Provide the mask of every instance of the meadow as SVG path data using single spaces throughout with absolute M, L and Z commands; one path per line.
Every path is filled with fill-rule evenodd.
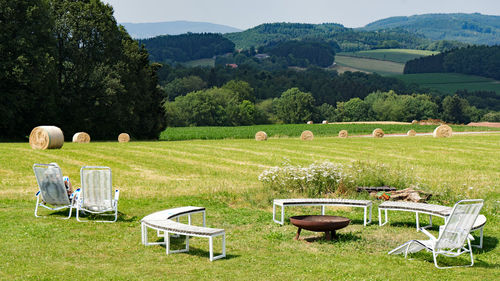
M 423 56 L 428 56 L 439 53 L 438 52 L 422 50 L 408 49 L 376 49 L 372 50 L 353 52 L 342 52 L 337 55 L 346 56 L 364 58 L 375 59 L 379 60 L 390 61 L 398 63 L 405 63 L 410 60 L 422 57 Z
M 500 271 L 499 232 L 500 169 L 498 165 L 500 134 L 458 135 L 445 139 L 436 139 L 429 136 L 388 138 L 357 138 L 317 137 L 314 141 L 304 142 L 296 138 L 272 138 L 265 142 L 243 139 L 137 142 L 124 143 L 94 142 L 87 144 L 65 143 L 61 150 L 32 150 L 27 143 L 0 143 L 0 227 L 2 234 L 0 241 L 0 280 L 26 279 L 37 280 L 69 279 L 92 280 L 137 280 L 152 279 L 189 280 L 294 280 L 329 279 L 354 280 L 494 280 Z M 425 253 L 417 254 L 407 261 L 401 256 L 388 256 L 388 251 L 411 238 L 424 239 L 424 235 L 415 231 L 413 214 L 393 211 L 389 225 L 378 227 L 376 207 L 379 201 L 374 201 L 374 223 L 363 228 L 361 210 L 345 208 L 328 208 L 327 213 L 346 216 L 353 220 L 352 224 L 339 232 L 339 240 L 330 242 L 321 239 L 321 234 L 303 231 L 303 240 L 292 240 L 297 229 L 288 223 L 282 226 L 272 222 L 272 199 L 301 195 L 297 194 L 277 194 L 265 188 L 258 180 L 259 174 L 265 169 L 287 161 L 296 165 L 305 165 L 324 160 L 346 164 L 359 160 L 407 169 L 418 182 L 420 188 L 433 193 L 432 202 L 451 206 L 456 200 L 466 198 L 484 198 L 485 206 L 482 212 L 488 219 L 484 234 L 484 248 L 474 250 L 475 267 L 439 270 L 434 267 L 431 254 Z M 33 214 L 35 202 L 36 182 L 31 166 L 35 163 L 57 162 L 75 185 L 79 185 L 79 168 L 84 165 L 105 165 L 112 168 L 114 186 L 121 191 L 119 205 L 120 217 L 117 223 L 77 223 L 74 217 L 63 221 L 64 213 L 46 211 L 47 218 L 35 218 Z M 155 211 L 184 205 L 203 206 L 207 208 L 207 226 L 226 229 L 228 258 L 212 262 L 208 260 L 208 239 L 194 238 L 190 240 L 191 249 L 189 253 L 165 255 L 165 248 L 160 246 L 143 246 L 140 241 L 140 218 Z M 319 212 L 319 208 L 289 208 L 287 215 Z M 466 257 L 443 261 L 450 264 L 467 263 Z M 367 199 L 368 195 L 351 195 L 355 197 Z M 435 226 L 431 232 L 438 233 Z M 434 223 L 443 223 L 439 218 Z
M 377 73 L 384 76 L 402 74 L 404 69 L 404 63 L 401 63 L 384 60 L 347 56 L 337 54 L 335 57 L 335 63 L 338 65 L 348 67 L 357 70 L 361 71 Z
M 500 95 L 500 81 L 488 78 L 478 76 L 455 73 L 427 73 L 423 74 L 410 74 L 393 76 L 407 83 L 414 83 L 426 88 L 436 89 L 444 93 L 450 94 L 454 94 L 457 90 L 461 90 L 465 89 L 469 91 L 493 91 Z
M 352 124 L 345 123 L 341 124 L 281 124 L 261 125 L 230 127 L 171 127 L 162 132 L 160 136 L 160 140 L 166 140 L 170 141 L 177 140 L 208 139 L 253 139 L 257 131 L 264 131 L 270 138 L 278 138 L 299 137 L 304 130 L 311 130 L 315 136 L 338 136 L 339 130 L 347 130 L 350 136 L 369 135 L 377 128 L 381 128 L 385 134 L 405 134 L 408 130 L 412 129 L 419 133 L 430 133 L 438 126 L 434 125 L 421 125 L 399 124 Z M 470 131 L 498 131 L 500 128 L 479 127 L 475 127 L 459 125 L 451 125 L 452 129 L 457 132 Z

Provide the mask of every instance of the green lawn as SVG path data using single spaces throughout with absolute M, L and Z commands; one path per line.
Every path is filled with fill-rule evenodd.
M 494 91 L 498 94 L 500 94 L 500 81 L 488 78 L 478 76 L 453 73 L 427 73 L 423 74 L 409 74 L 393 76 L 408 83 L 414 83 L 423 87 L 436 89 L 441 91 L 444 93 L 452 94 L 459 90 L 465 89 L 471 91 Z
M 361 71 L 377 73 L 381 75 L 393 75 L 402 74 L 404 67 L 404 63 L 400 63 L 375 59 L 363 58 L 354 57 L 348 56 L 343 56 L 338 53 L 335 57 L 335 61 L 337 65 L 353 68 Z
M 432 132 L 438 126 L 432 125 L 389 124 L 330 124 L 326 125 L 320 124 L 282 124 L 278 125 L 275 124 L 271 125 L 262 125 L 229 127 L 176 127 L 168 128 L 160 134 L 160 140 L 180 140 L 203 139 L 253 139 L 258 131 L 265 131 L 268 137 L 275 138 L 300 137 L 301 133 L 306 130 L 312 131 L 315 136 L 338 136 L 339 130 L 347 130 L 350 136 L 359 135 L 368 135 L 372 133 L 374 129 L 381 128 L 387 134 L 401 133 L 405 134 L 408 130 L 412 129 L 419 133 L 423 133 Z M 459 125 L 452 125 L 452 129 L 457 132 L 470 131 L 499 131 L 500 128 L 480 127 L 475 127 Z
M 316 137 L 314 141 L 304 142 L 294 138 L 272 138 L 265 142 L 241 139 L 139 142 L 122 143 L 108 142 L 93 142 L 89 144 L 66 143 L 61 150 L 33 151 L 27 143 L 0 143 L 0 227 L 2 234 L 0 241 L 0 280 L 22 279 L 51 280 L 75 279 L 86 280 L 185 280 L 291 280 L 368 280 L 495 280 L 500 273 L 499 224 L 500 201 L 499 134 L 484 135 L 457 135 L 447 139 L 436 139 L 428 136 L 373 139 L 369 138 Z M 359 209 L 331 208 L 327 213 L 347 216 L 353 220 L 352 224 L 339 232 L 340 240 L 331 242 L 316 239 L 320 234 L 304 231 L 301 236 L 309 240 L 292 240 L 297 229 L 288 223 L 282 226 L 272 222 L 272 198 L 291 196 L 264 189 L 257 176 L 266 168 L 280 164 L 286 160 L 297 165 L 307 165 L 313 162 L 326 160 L 346 164 L 358 159 L 395 167 L 405 167 L 412 171 L 421 188 L 433 192 L 432 202 L 449 205 L 462 198 L 484 198 L 486 203 L 483 212 L 488 219 L 484 234 L 484 249 L 474 249 L 475 267 L 446 270 L 436 270 L 428 253 L 417 254 L 407 261 L 401 256 L 388 256 L 388 251 L 411 238 L 424 239 L 424 235 L 415 231 L 413 213 L 391 212 L 391 224 L 379 228 L 375 201 L 373 224 L 362 227 L 363 214 Z M 64 174 L 71 177 L 75 186 L 80 181 L 79 170 L 82 165 L 105 165 L 112 168 L 114 186 L 120 189 L 119 221 L 113 224 L 97 223 L 77 223 L 75 219 L 61 220 L 63 213 L 54 213 L 46 218 L 34 218 L 33 213 L 35 202 L 36 182 L 31 166 L 35 163 L 55 162 L 60 165 Z M 148 214 L 163 209 L 187 205 L 207 207 L 207 226 L 226 229 L 228 258 L 212 262 L 208 260 L 208 239 L 191 238 L 191 252 L 166 256 L 164 246 L 145 247 L 141 243 L 139 219 Z M 318 208 L 289 208 L 286 215 L 319 212 Z M 466 257 L 444 261 L 450 264 L 466 263 Z
M 365 58 L 387 61 L 390 61 L 398 63 L 405 63 L 410 60 L 422 57 L 423 56 L 428 56 L 439 53 L 438 52 L 422 50 L 406 49 L 375 49 L 377 50 L 372 50 L 353 52 L 342 52 L 337 55 Z

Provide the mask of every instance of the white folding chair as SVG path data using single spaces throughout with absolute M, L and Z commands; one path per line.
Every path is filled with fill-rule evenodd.
M 471 264 L 466 266 L 473 266 L 474 263 L 470 240 L 475 239 L 469 234 L 480 211 L 484 204 L 482 199 L 474 199 L 470 200 L 462 200 L 456 203 L 450 216 L 448 217 L 444 226 L 440 228 L 439 236 L 436 238 L 424 228 L 419 229 L 431 239 L 427 240 L 411 240 L 389 252 L 389 254 L 399 254 L 404 253 L 406 258 L 409 253 L 414 253 L 424 249 L 428 251 L 432 252 L 435 266 L 440 269 L 449 267 L 440 267 L 437 262 L 438 255 L 443 255 L 449 257 L 456 257 L 464 253 L 470 253 Z
M 73 193 L 69 199 L 68 197 L 64 182 L 61 169 L 57 164 L 53 163 L 50 164 L 34 164 L 33 168 L 38 185 L 39 190 L 36 194 L 37 200 L 34 213 L 35 217 L 42 217 L 38 213 L 38 208 L 39 206 L 55 211 L 69 208 L 69 216 L 63 219 L 68 219 L 71 217 L 74 199 L 74 195 Z
M 116 222 L 118 215 L 118 208 L 117 210 L 119 195 L 119 189 L 113 192 L 111 170 L 109 167 L 97 166 L 85 166 L 80 169 L 81 181 L 81 190 L 77 195 L 76 201 L 77 213 L 77 220 L 81 222 L 88 221 L 80 219 L 80 212 L 103 215 L 101 216 L 114 216 L 114 220 L 102 220 L 96 222 Z M 112 211 L 112 215 L 108 213 Z

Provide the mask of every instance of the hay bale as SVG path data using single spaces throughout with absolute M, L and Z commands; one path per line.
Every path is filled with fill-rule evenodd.
M 348 131 L 346 130 L 342 130 L 340 131 L 338 136 L 341 138 L 347 138 L 348 136 Z
M 452 129 L 450 126 L 446 125 L 440 125 L 434 130 L 433 135 L 435 138 L 450 137 L 452 136 Z
M 255 140 L 258 141 L 263 141 L 267 140 L 268 136 L 267 135 L 264 131 L 260 131 L 255 134 Z
M 130 136 L 126 133 L 122 133 L 118 136 L 118 140 L 120 143 L 125 142 L 129 142 L 130 140 Z
M 416 131 L 412 129 L 407 132 L 407 136 L 416 136 Z
M 64 143 L 64 137 L 63 133 L 61 129 L 55 126 L 38 126 L 33 129 L 30 134 L 29 139 L 30 146 L 34 149 L 43 149 L 41 150 L 50 149 L 58 149 L 62 147 Z
M 327 120 L 323 120 L 322 123 L 323 124 L 328 124 L 328 121 Z
M 382 138 L 384 135 L 384 133 L 382 129 L 378 128 L 376 129 L 372 132 L 372 136 L 375 138 Z
M 420 123 L 416 120 L 414 120 L 410 123 L 413 125 Z
M 301 135 L 301 140 L 303 140 L 312 141 L 314 137 L 313 133 L 311 131 L 307 130 L 305 131 L 303 131 Z
M 72 142 L 77 143 L 89 143 L 90 141 L 90 137 L 88 133 L 84 132 L 78 132 L 73 135 Z
M 313 124 L 313 121 L 308 121 L 307 124 Z

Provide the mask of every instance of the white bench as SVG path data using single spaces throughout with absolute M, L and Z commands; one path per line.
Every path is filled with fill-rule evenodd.
M 379 225 L 382 226 L 388 223 L 388 210 L 397 211 L 416 212 L 416 228 L 419 232 L 421 228 L 425 229 L 432 226 L 432 216 L 436 216 L 444 218 L 446 222 L 453 209 L 452 207 L 423 203 L 408 202 L 396 201 L 385 201 L 378 206 L 379 218 Z M 476 220 L 473 227 L 472 227 L 471 231 L 475 231 L 480 230 L 480 240 L 479 244 L 471 245 L 475 247 L 482 248 L 483 242 L 483 229 L 486 222 L 486 217 L 483 215 L 479 215 Z M 420 213 L 424 214 L 428 214 L 430 223 L 426 226 L 420 227 L 419 216 Z M 386 211 L 385 212 L 385 219 L 382 224 L 382 210 Z
M 206 221 L 205 208 L 199 207 L 187 206 L 156 212 L 146 216 L 141 220 L 142 242 L 145 246 L 162 244 L 166 246 L 166 254 L 182 252 L 189 252 L 189 237 L 193 236 L 198 237 L 205 237 L 209 238 L 209 249 L 210 261 L 222 258 L 226 256 L 225 245 L 225 230 L 205 227 Z M 186 245 L 184 249 L 178 250 L 170 250 L 170 234 L 183 235 L 186 237 Z M 213 251 L 213 237 L 222 236 L 222 254 L 215 257 Z M 148 228 L 156 230 L 159 237 L 164 237 L 164 242 L 148 242 Z M 203 227 L 191 225 L 191 214 L 202 213 L 203 217 Z M 188 224 L 180 223 L 178 218 L 182 216 L 188 216 Z
M 321 206 L 321 214 L 324 215 L 325 213 L 325 206 L 336 206 L 353 207 L 357 207 L 364 208 L 364 226 L 371 222 L 372 218 L 372 202 L 369 200 L 340 199 L 334 198 L 303 198 L 301 199 L 275 199 L 273 202 L 273 221 L 282 225 L 284 224 L 285 211 L 285 207 L 290 206 Z M 281 206 L 281 219 L 279 222 L 276 218 L 276 206 Z M 368 214 L 368 207 L 369 209 L 369 217 Z

